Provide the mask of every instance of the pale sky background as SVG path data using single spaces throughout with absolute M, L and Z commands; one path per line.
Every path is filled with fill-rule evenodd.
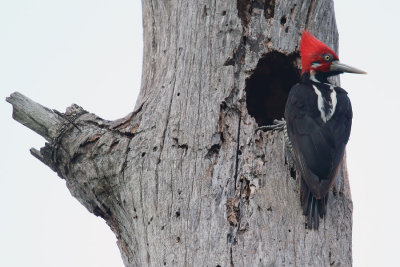
M 71 196 L 63 180 L 29 153 L 30 147 L 41 148 L 45 139 L 11 119 L 11 105 L 5 102 L 5 97 L 17 90 L 45 106 L 62 111 L 74 102 L 103 118 L 113 120 L 124 116 L 133 109 L 140 86 L 142 58 L 142 36 L 141 5 L 139 0 L 71 0 L 67 1 L 45 0 L 0 0 L 0 123 L 1 127 L 0 182 L 0 266 L 81 267 L 93 266 L 98 267 L 123 266 L 116 242 L 116 238 L 103 220 L 91 214 Z M 400 175 L 398 170 L 400 145 L 399 141 L 400 89 L 398 85 L 400 57 L 399 1 L 337 0 L 335 4 L 336 18 L 340 36 L 340 49 L 339 56 L 342 62 L 367 71 L 367 76 L 346 74 L 341 76 L 342 87 L 347 90 L 352 101 L 354 114 L 353 127 L 347 157 L 354 208 L 353 241 L 353 259 L 355 267 L 374 266 L 399 266 L 400 237 L 399 204 Z

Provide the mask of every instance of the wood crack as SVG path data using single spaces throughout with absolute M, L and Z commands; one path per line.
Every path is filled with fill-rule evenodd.
M 238 132 L 237 135 L 236 142 L 237 140 L 236 149 L 235 167 L 234 179 L 235 183 L 235 189 L 237 186 L 237 180 L 238 172 L 239 158 L 240 136 L 241 120 L 241 116 L 239 113 L 239 118 L 237 132 Z
M 152 13 L 152 16 L 150 16 L 152 19 L 152 48 L 155 49 L 156 45 L 156 40 L 155 38 L 156 34 L 155 25 L 156 24 L 155 21 L 156 14 L 155 16 L 153 1 L 150 0 L 150 4 Z
M 231 267 L 234 267 L 233 256 L 232 245 L 230 248 L 230 253 L 229 251 L 230 257 L 230 263 Z
M 144 130 L 137 132 L 134 133 L 121 131 L 121 130 L 110 127 L 110 125 L 106 124 L 102 124 L 92 120 L 85 120 L 85 123 L 89 124 L 87 125 L 92 125 L 105 130 L 109 131 L 109 132 L 117 134 L 117 135 L 129 138 L 133 138 L 134 137 L 140 133 L 144 132 Z
M 309 26 L 309 24 L 311 20 L 311 18 L 314 12 L 315 6 L 317 2 L 317 0 L 311 0 L 311 2 L 307 13 L 307 17 L 305 25 L 305 29 L 307 30 Z
M 142 223 L 145 230 L 144 237 L 145 241 L 147 245 L 147 255 L 148 253 L 148 244 L 149 246 L 148 239 L 148 235 L 147 224 L 145 221 L 145 212 L 143 202 L 143 187 L 142 183 L 143 175 L 143 163 L 142 161 L 141 168 L 141 169 L 139 177 L 140 195 L 141 214 L 142 219 Z M 150 260 L 148 256 L 147 259 L 147 265 L 150 266 Z

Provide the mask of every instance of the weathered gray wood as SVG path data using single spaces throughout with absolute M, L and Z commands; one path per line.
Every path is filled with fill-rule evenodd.
M 41 135 L 50 136 L 49 142 L 41 151 L 31 150 L 34 155 L 57 171 L 58 175 L 65 179 L 72 194 L 91 212 L 104 218 L 116 235 L 125 266 L 350 266 L 352 262 L 351 245 L 352 205 L 345 164 L 329 197 L 328 214 L 321 224 L 319 231 L 306 230 L 299 202 L 299 179 L 292 173 L 285 159 L 283 137 L 279 132 L 255 133 L 256 123 L 246 108 L 246 78 L 250 77 L 263 55 L 275 51 L 288 55 L 297 51 L 301 30 L 307 28 L 332 47 L 337 49 L 337 34 L 332 0 L 297 0 L 275 1 L 261 0 L 213 1 L 207 0 L 185 1 L 143 0 L 144 52 L 142 87 L 134 112 L 119 121 L 106 121 L 73 105 L 60 120 L 60 116 L 55 122 L 38 124 L 51 128 L 61 122 L 62 131 L 50 135 L 33 127 Z M 35 119 L 41 106 L 31 109 L 32 104 L 18 105 L 12 101 L 15 114 L 27 114 Z
M 13 105 L 13 118 L 17 121 L 26 126 L 45 138 L 46 140 L 51 141 L 58 136 L 59 131 L 61 126 L 61 118 L 53 111 L 37 103 L 17 92 L 15 92 L 9 97 L 5 100 Z

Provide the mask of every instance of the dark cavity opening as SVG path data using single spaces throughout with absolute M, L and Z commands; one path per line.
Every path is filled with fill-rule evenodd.
M 300 71 L 297 65 L 298 53 L 294 53 L 289 55 L 274 51 L 269 53 L 262 57 L 253 73 L 246 81 L 246 103 L 249 114 L 254 117 L 259 127 L 260 126 L 272 124 L 274 119 L 279 119 L 283 118 L 286 101 L 291 87 L 299 81 L 300 77 Z
M 282 16 L 280 22 L 283 27 L 285 25 L 287 20 L 286 16 Z

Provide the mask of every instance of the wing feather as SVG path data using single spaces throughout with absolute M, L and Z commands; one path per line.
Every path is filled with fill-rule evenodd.
M 292 89 L 289 95 L 285 112 L 288 135 L 293 147 L 299 165 L 303 171 L 303 176 L 310 176 L 309 172 L 317 176 L 321 180 L 333 180 L 339 164 L 343 156 L 344 150 L 350 134 L 352 114 L 350 101 L 345 91 L 341 88 L 337 88 L 337 101 L 336 110 L 332 118 L 325 123 L 321 119 L 319 110 L 317 108 L 317 96 L 310 85 L 306 84 L 297 84 Z M 308 177 L 304 177 L 307 183 L 307 178 L 312 179 Z

